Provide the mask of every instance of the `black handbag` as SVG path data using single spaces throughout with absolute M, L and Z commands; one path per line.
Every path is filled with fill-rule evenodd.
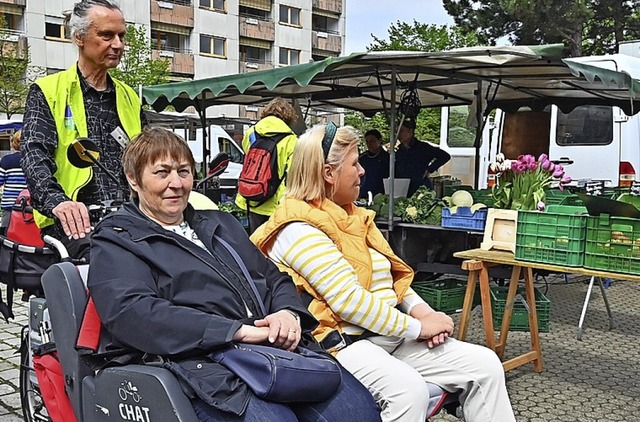
M 278 402 L 301 402 L 324 401 L 330 398 L 337 390 L 342 380 L 339 365 L 330 357 L 299 346 L 294 352 L 267 346 L 242 343 L 237 343 L 227 349 L 210 354 L 210 358 L 226 367 L 246 383 L 256 396 L 262 399 Z
M 324 401 L 330 398 L 338 389 L 342 380 L 341 368 L 331 355 L 315 352 L 303 347 L 299 346 L 293 352 L 269 346 L 243 343 L 236 343 L 226 349 L 209 354 L 210 359 L 223 365 L 246 383 L 256 396 L 262 399 L 279 402 L 301 402 Z M 239 266 L 252 289 L 263 314 L 266 315 L 266 310 L 258 291 L 245 265 L 235 251 L 226 241 L 216 236 L 219 241 L 230 253 Z

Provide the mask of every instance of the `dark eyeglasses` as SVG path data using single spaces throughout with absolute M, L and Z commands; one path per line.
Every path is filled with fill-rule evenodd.
M 329 122 L 325 128 L 325 133 L 322 142 L 322 147 L 324 156 L 324 160 L 326 161 L 332 144 L 335 137 L 337 131 L 337 127 L 335 123 Z

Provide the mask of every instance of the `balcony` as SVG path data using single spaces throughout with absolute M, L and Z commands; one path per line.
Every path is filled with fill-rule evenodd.
M 26 59 L 26 53 L 28 49 L 28 39 L 24 32 L 21 31 L 5 30 L 7 34 L 4 38 L 2 45 L 3 50 L 2 54 L 6 56 L 15 54 L 15 57 L 19 59 Z
M 244 61 L 240 60 L 239 65 L 239 73 L 247 73 L 259 70 L 269 69 L 273 69 L 274 67 L 272 63 L 263 61 L 262 62 L 258 61 L 254 61 L 249 59 L 250 60 Z
M 26 7 L 26 0 L 0 0 L 0 4 L 5 4 L 19 6 Z
M 336 53 L 341 53 L 342 41 L 342 36 L 316 30 L 312 30 L 312 49 Z
M 192 28 L 194 27 L 194 7 L 187 1 L 181 1 L 175 0 L 171 2 L 165 1 L 151 0 L 151 11 L 150 18 L 151 22 L 156 22 Z
M 239 34 L 241 37 L 254 38 L 272 42 L 275 40 L 275 23 L 270 20 L 265 20 L 254 16 L 246 15 L 241 15 L 239 21 Z
M 342 10 L 343 6 L 342 0 L 313 0 L 312 4 L 314 9 L 331 12 L 338 14 L 342 14 Z
M 162 50 L 152 50 L 152 59 L 164 58 L 170 60 L 170 73 L 175 74 L 188 75 L 193 76 L 195 72 L 194 56 L 191 51 L 174 49 L 170 47 Z

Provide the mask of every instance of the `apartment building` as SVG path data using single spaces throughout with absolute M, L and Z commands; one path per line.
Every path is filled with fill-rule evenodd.
M 128 23 L 145 26 L 151 40 L 154 57 L 166 57 L 171 63 L 171 80 L 198 79 L 303 63 L 341 54 L 344 48 L 345 16 L 345 0 L 120 0 L 120 6 Z M 32 64 L 52 73 L 68 68 L 77 59 L 77 52 L 63 24 L 62 11 L 73 8 L 74 0 L 0 0 L 0 11 L 4 16 L 17 43 L 29 43 Z M 257 108 L 231 105 L 222 107 L 211 107 L 206 114 L 214 116 L 257 118 Z

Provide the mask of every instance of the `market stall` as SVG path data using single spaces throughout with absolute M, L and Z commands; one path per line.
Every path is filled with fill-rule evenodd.
M 356 53 L 344 57 L 328 58 L 322 61 L 247 73 L 144 87 L 143 100 L 158 111 L 170 105 L 180 112 L 192 105 L 204 119 L 207 107 L 226 104 L 261 105 L 278 96 L 297 100 L 302 106 L 315 107 L 330 106 L 360 111 L 367 115 L 383 111 L 389 116 L 390 134 L 395 134 L 398 122 L 405 116 L 425 107 L 470 106 L 475 110 L 478 146 L 485 119 L 491 109 L 516 110 L 523 105 L 537 110 L 553 103 L 565 112 L 584 104 L 616 105 L 630 115 L 640 111 L 640 83 L 627 73 L 604 66 L 602 57 L 587 57 L 578 59 L 562 59 L 563 45 L 476 47 L 436 52 L 382 52 Z M 425 235 L 426 228 L 403 225 L 388 211 L 384 226 L 397 244 L 396 248 L 405 259 L 412 261 L 410 254 L 417 248 L 427 248 L 424 242 L 434 234 Z M 391 149 L 389 209 L 394 210 L 394 153 Z M 429 263 L 429 259 L 421 257 L 411 264 L 416 268 Z M 472 245 L 475 234 L 468 233 L 464 249 Z M 401 101 L 410 94 L 414 101 L 409 103 Z M 410 249 L 405 246 L 415 240 L 416 246 Z M 396 228 L 402 229 L 394 235 Z
M 246 73 L 144 87 L 142 91 L 144 101 L 158 111 L 170 105 L 180 112 L 192 105 L 204 119 L 209 106 L 229 104 L 252 105 L 264 104 L 276 96 L 293 99 L 308 107 L 331 106 L 360 111 L 367 115 L 382 112 L 389 114 L 390 134 L 395 134 L 400 117 L 415 112 L 417 108 L 463 105 L 474 106 L 477 123 L 476 147 L 480 142 L 481 130 L 488 112 L 493 109 L 516 110 L 523 105 L 538 109 L 553 103 L 565 112 L 584 104 L 602 104 L 618 106 L 629 115 L 640 111 L 640 83 L 623 71 L 613 70 L 598 56 L 575 59 L 562 59 L 562 44 L 536 46 L 474 47 L 435 52 L 399 52 L 395 51 L 360 53 L 297 65 Z M 404 95 L 410 92 L 415 100 L 408 104 L 401 101 Z M 390 173 L 392 180 L 394 173 L 393 150 L 391 150 Z M 389 230 L 393 230 L 394 220 L 388 217 Z M 204 147 L 205 159 L 208 148 Z

